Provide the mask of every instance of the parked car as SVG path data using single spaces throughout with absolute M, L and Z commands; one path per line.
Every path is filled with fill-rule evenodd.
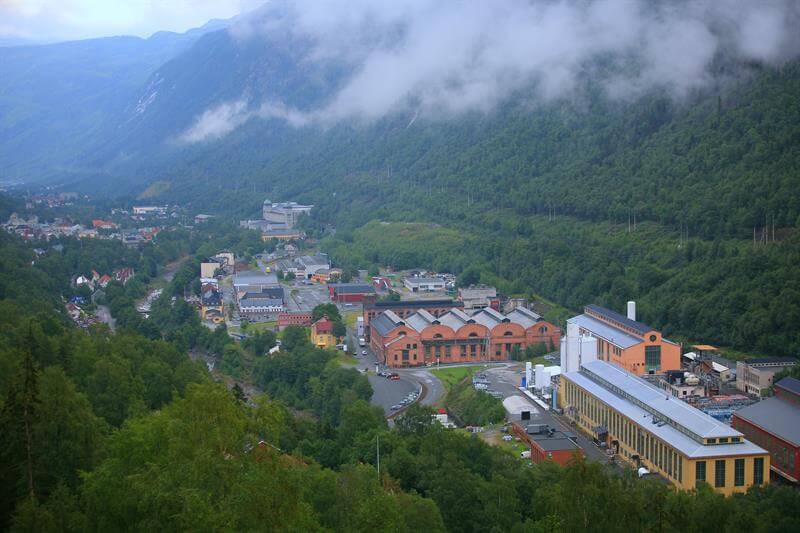
M 389 374 L 389 379 L 393 381 L 398 381 L 400 380 L 400 376 L 397 374 L 391 374 L 390 376 Z
M 513 439 L 514 438 L 510 435 L 504 435 L 502 438 L 503 441 L 508 442 L 512 441 Z
M 403 407 L 400 405 L 394 405 L 389 408 L 393 411 L 395 411 L 400 409 Z

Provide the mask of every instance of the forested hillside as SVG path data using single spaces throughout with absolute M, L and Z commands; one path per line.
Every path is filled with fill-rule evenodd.
M 654 94 L 626 106 L 598 98 L 590 105 L 566 103 L 523 113 L 512 105 L 497 115 L 467 117 L 455 122 L 385 120 L 369 128 L 342 126 L 316 134 L 311 128 L 289 129 L 279 144 L 260 149 L 257 133 L 265 124 L 256 120 L 192 156 L 192 163 L 172 163 L 173 189 L 164 198 L 189 197 L 204 208 L 244 216 L 254 216 L 263 197 L 300 199 L 318 205 L 308 227 L 313 232 L 332 222 L 339 232 L 326 245 L 340 263 L 363 267 L 377 262 L 402 268 L 424 266 L 461 273 L 470 268 L 508 294 L 535 292 L 575 311 L 591 301 L 621 309 L 627 299 L 640 301 L 641 318 L 677 337 L 722 344 L 757 353 L 794 356 L 800 348 L 797 268 L 800 165 L 800 64 L 795 62 L 777 70 L 763 69 L 748 79 L 679 103 Z M 368 221 L 436 222 L 447 228 L 448 239 L 422 242 L 372 224 L 353 232 Z M 233 176 L 220 191 L 220 176 Z

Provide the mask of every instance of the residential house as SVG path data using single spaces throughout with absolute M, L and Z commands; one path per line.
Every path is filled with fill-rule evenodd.
M 312 344 L 319 348 L 335 348 L 339 341 L 338 337 L 334 336 L 334 323 L 326 316 L 324 316 L 312 324 L 311 330 Z

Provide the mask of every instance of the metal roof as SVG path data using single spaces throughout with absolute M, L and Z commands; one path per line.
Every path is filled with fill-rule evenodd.
M 501 322 L 501 319 L 497 318 L 495 314 L 487 312 L 486 309 L 483 309 L 478 311 L 472 315 L 472 319 L 476 322 L 485 326 L 491 329 L 495 326 Z
M 245 272 L 234 276 L 233 282 L 234 286 L 249 285 L 257 286 L 262 285 L 278 285 L 277 274 L 264 274 L 253 272 Z
M 418 332 L 422 332 L 424 329 L 430 325 L 430 323 L 424 316 L 419 313 L 416 313 L 406 318 L 406 324 L 410 327 L 414 329 Z
M 456 314 L 451 312 L 449 312 L 440 316 L 438 320 L 441 324 L 449 327 L 456 330 L 463 326 L 466 322 L 463 318 Z
M 585 308 L 624 325 L 643 335 L 644 334 L 655 329 L 648 325 L 631 319 L 624 315 L 598 305 L 593 304 L 585 305 Z
M 539 409 L 533 404 L 521 395 L 513 395 L 505 398 L 502 402 L 505 409 L 510 415 L 519 415 L 522 411 L 534 412 L 538 412 Z
M 423 300 L 386 301 L 378 301 L 369 303 L 365 303 L 365 309 L 384 308 L 406 308 L 415 309 L 450 306 L 455 307 L 463 307 L 463 302 L 455 301 L 451 299 L 425 299 Z
M 370 325 L 381 335 L 385 335 L 397 326 L 386 314 L 382 313 L 371 320 Z
M 800 406 L 778 397 L 771 397 L 736 411 L 734 415 L 763 429 L 795 445 L 800 447 Z
M 574 450 L 578 448 L 577 444 L 568 438 L 561 432 L 556 432 L 552 437 L 547 434 L 528 435 L 543 451 L 547 452 L 569 450 Z
M 653 416 L 651 412 L 606 388 L 581 372 L 562 373 L 562 379 L 569 380 L 600 400 L 617 412 L 626 417 L 643 429 L 665 442 L 686 456 L 692 458 L 762 454 L 767 454 L 765 450 L 746 440 L 736 443 L 708 445 L 702 444 L 669 423 L 661 424 L 653 423 Z M 632 375 L 629 375 L 631 388 L 635 390 L 642 385 L 659 393 L 662 402 L 670 402 L 670 408 L 675 407 L 674 414 L 683 414 L 694 429 L 712 436 L 742 437 L 741 433 L 728 427 L 676 398 L 667 401 L 665 394 Z M 599 363 L 609 366 L 613 365 L 600 361 L 594 361 L 583 366 Z M 658 405 L 653 397 L 648 401 Z M 643 395 L 648 396 L 649 392 Z
M 284 295 L 284 291 L 282 287 L 265 287 L 258 291 L 249 291 L 244 294 L 241 298 L 252 299 L 283 299 Z
M 444 278 L 434 277 L 408 277 L 403 280 L 413 284 L 444 284 L 445 282 Z
M 569 319 L 568 322 L 575 323 L 580 327 L 590 332 L 595 336 L 603 339 L 621 348 L 625 349 L 643 342 L 641 339 L 588 315 L 583 314 Z
M 536 324 L 541 318 L 538 314 L 524 308 L 517 308 L 507 315 L 513 322 L 521 323 L 526 329 Z
M 800 395 L 800 380 L 793 377 L 785 377 L 776 383 L 775 386 L 782 388 L 792 393 Z
M 743 362 L 748 365 L 794 365 L 796 362 L 796 360 L 792 358 L 774 357 L 766 357 L 762 358 L 753 358 L 747 359 Z
M 348 284 L 343 283 L 339 284 L 332 284 L 334 291 L 338 294 L 356 294 L 373 293 L 375 292 L 374 287 L 370 284 L 360 284 L 354 283 Z
M 248 308 L 273 307 L 283 307 L 283 301 L 280 299 L 258 298 L 256 299 L 247 298 L 243 298 L 239 300 L 239 305 L 241 309 Z

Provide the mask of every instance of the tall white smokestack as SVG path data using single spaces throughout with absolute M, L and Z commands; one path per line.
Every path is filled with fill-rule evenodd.
M 631 320 L 636 320 L 636 305 L 635 301 L 628 301 L 627 304 L 627 317 Z

